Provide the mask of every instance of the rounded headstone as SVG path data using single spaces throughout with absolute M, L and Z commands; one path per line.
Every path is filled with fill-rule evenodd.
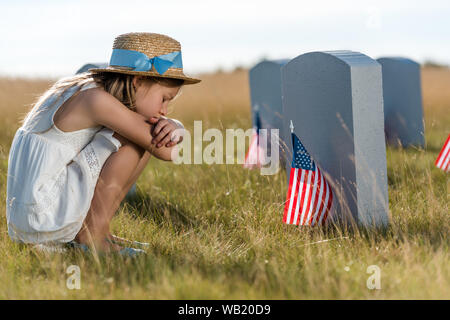
M 252 121 L 254 127 L 256 127 L 257 121 L 256 117 L 259 116 L 260 120 L 260 129 L 268 129 L 267 142 L 268 153 L 274 147 L 270 145 L 271 138 L 270 133 L 270 129 L 279 129 L 278 145 L 280 158 L 283 167 L 285 163 L 286 151 L 286 146 L 281 136 L 283 123 L 282 118 L 281 79 L 281 68 L 290 60 L 286 59 L 279 60 L 266 60 L 259 63 L 249 70 L 249 74 Z
M 425 147 L 425 141 L 424 136 L 423 113 L 420 72 L 420 65 L 412 60 L 406 58 L 396 57 L 385 57 L 376 59 L 382 66 L 383 93 L 384 101 L 385 131 L 386 141 L 389 145 L 405 147 L 412 146 Z
M 289 121 L 293 121 L 294 131 L 327 179 L 333 191 L 333 208 L 332 218 L 345 221 L 354 221 L 365 226 L 380 226 L 388 223 L 388 204 L 385 142 L 384 137 L 384 124 L 381 65 L 369 57 L 357 52 L 347 51 L 308 52 L 295 58 L 282 67 L 283 128 L 285 137 L 290 136 Z M 290 160 L 286 165 L 288 180 L 291 167 Z M 286 138 L 290 151 L 293 143 Z M 293 159 L 291 150 L 289 158 Z

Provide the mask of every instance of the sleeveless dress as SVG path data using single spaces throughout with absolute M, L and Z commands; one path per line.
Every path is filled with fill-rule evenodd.
M 109 156 L 121 147 L 120 141 L 113 137 L 114 131 L 108 128 L 100 126 L 69 132 L 64 132 L 57 128 L 53 121 L 53 117 L 58 108 L 74 94 L 79 87 L 75 86 L 67 90 L 59 99 L 55 94 L 43 97 L 44 101 L 41 105 L 37 104 L 28 115 L 23 124 L 16 132 L 10 150 L 8 164 L 6 210 L 8 233 L 12 240 L 27 243 L 46 243 L 50 242 L 61 243 L 72 241 L 80 229 L 90 207 L 97 181 L 102 167 Z M 81 86 L 81 91 L 96 87 L 96 83 L 90 82 Z

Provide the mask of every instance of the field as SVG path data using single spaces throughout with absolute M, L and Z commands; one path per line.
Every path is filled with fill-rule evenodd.
M 9 148 L 20 119 L 38 95 L 50 85 L 51 80 L 0 78 L 0 188 L 1 192 L 0 219 L 0 299 L 266 299 L 450 299 L 449 244 L 449 175 L 434 167 L 434 162 L 450 130 L 450 69 L 426 68 L 422 72 L 426 141 L 426 149 L 388 149 L 387 156 L 391 224 L 386 229 L 377 231 L 349 230 L 335 227 L 310 229 L 284 225 L 281 220 L 286 193 L 285 174 L 282 170 L 274 176 L 261 176 L 258 170 L 244 170 L 241 165 L 179 165 L 152 159 L 139 179 L 137 196 L 122 204 L 112 223 L 112 231 L 119 236 L 152 243 L 147 256 L 133 261 L 114 256 L 96 257 L 73 252 L 65 254 L 46 254 L 12 242 L 7 233 L 5 210 L 6 180 Z M 181 120 L 190 131 L 194 120 L 203 120 L 203 128 L 251 128 L 248 76 L 244 69 L 233 72 L 201 75 L 202 84 L 183 88 L 183 94 L 174 102 L 171 117 Z M 78 265 L 81 271 L 81 290 L 70 290 L 66 287 L 67 269 L 71 265 Z M 378 266 L 381 273 L 381 289 L 369 290 L 366 283 L 370 275 L 366 269 L 372 265 Z

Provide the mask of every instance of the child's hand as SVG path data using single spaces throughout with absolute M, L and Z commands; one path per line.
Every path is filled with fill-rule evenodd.
M 159 148 L 164 145 L 169 148 L 179 143 L 184 139 L 181 132 L 183 130 L 178 130 L 174 132 L 177 129 L 184 129 L 184 127 L 172 119 L 163 117 L 159 119 L 155 118 L 151 118 L 149 122 L 154 125 L 153 131 L 151 133 L 153 138 L 151 143 L 155 145 Z

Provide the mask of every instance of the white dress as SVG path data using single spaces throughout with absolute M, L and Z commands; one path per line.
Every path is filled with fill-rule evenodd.
M 67 242 L 73 240 L 80 229 L 88 211 L 93 197 L 95 187 L 102 167 L 109 156 L 121 147 L 121 142 L 112 136 L 114 132 L 110 129 L 102 126 L 70 132 L 63 132 L 54 125 L 53 117 L 58 108 L 74 93 L 77 87 L 69 89 L 55 104 L 51 105 L 56 99 L 55 95 L 47 96 L 42 104 L 31 111 L 20 128 L 16 132 L 10 149 L 8 165 L 6 211 L 9 236 L 16 241 L 28 243 Z M 82 86 L 81 91 L 97 86 L 91 82 Z

